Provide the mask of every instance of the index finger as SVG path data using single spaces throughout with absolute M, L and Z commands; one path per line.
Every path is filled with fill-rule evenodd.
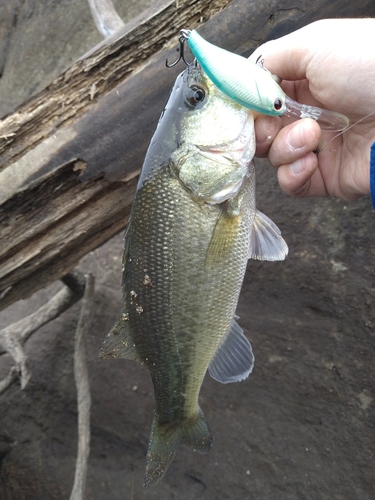
M 290 80 L 301 80 L 306 78 L 307 68 L 310 60 L 308 43 L 306 45 L 306 27 L 294 32 L 279 39 L 269 41 L 257 48 L 251 55 L 249 59 L 255 62 L 260 57 L 265 60 L 265 67 L 272 73 L 278 75 L 281 79 Z

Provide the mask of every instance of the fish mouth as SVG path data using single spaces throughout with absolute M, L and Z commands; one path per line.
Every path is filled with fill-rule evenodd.
M 255 151 L 255 138 L 253 117 L 249 115 L 249 117 L 245 122 L 240 134 L 232 140 L 227 142 L 213 145 L 196 145 L 204 154 L 206 156 L 217 159 L 218 155 L 227 160 L 236 162 L 241 165 L 248 165 L 254 157 Z

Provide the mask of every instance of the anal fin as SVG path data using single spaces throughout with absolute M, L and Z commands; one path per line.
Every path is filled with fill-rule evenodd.
M 253 369 L 254 363 L 254 357 L 250 343 L 244 334 L 241 328 L 233 318 L 228 333 L 219 347 L 210 363 L 208 368 L 210 376 L 219 382 L 224 383 L 230 383 L 240 381 L 246 379 Z

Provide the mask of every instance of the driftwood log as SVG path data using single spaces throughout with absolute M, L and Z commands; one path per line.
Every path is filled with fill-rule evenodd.
M 375 16 L 375 6 L 371 0 L 360 0 L 356 3 L 346 0 L 317 0 L 313 5 L 305 0 L 299 2 L 272 0 L 199 0 L 163 1 L 156 1 L 152 9 L 141 15 L 84 56 L 45 89 L 27 101 L 12 114 L 0 121 L 0 309 L 46 286 L 72 269 L 82 256 L 102 244 L 125 227 L 145 151 L 176 75 L 183 67 L 166 70 L 164 63 L 166 57 L 172 59 L 175 54 L 178 33 L 181 28 L 201 26 L 201 32 L 209 41 L 246 56 L 266 40 L 276 38 L 318 19 L 332 17 Z

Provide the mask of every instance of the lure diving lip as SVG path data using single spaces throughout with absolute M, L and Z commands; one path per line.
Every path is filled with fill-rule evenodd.
M 208 76 L 221 91 L 241 105 L 260 113 L 272 116 L 286 116 L 294 119 L 311 118 L 315 120 L 323 130 L 341 132 L 349 126 L 349 119 L 343 114 L 313 106 L 299 103 L 287 96 L 278 84 L 272 74 L 263 66 L 262 62 L 256 64 L 246 58 L 216 46 L 208 42 L 194 30 L 180 30 L 180 46 L 183 47 L 183 43 L 187 41 L 190 49 L 199 64 Z

